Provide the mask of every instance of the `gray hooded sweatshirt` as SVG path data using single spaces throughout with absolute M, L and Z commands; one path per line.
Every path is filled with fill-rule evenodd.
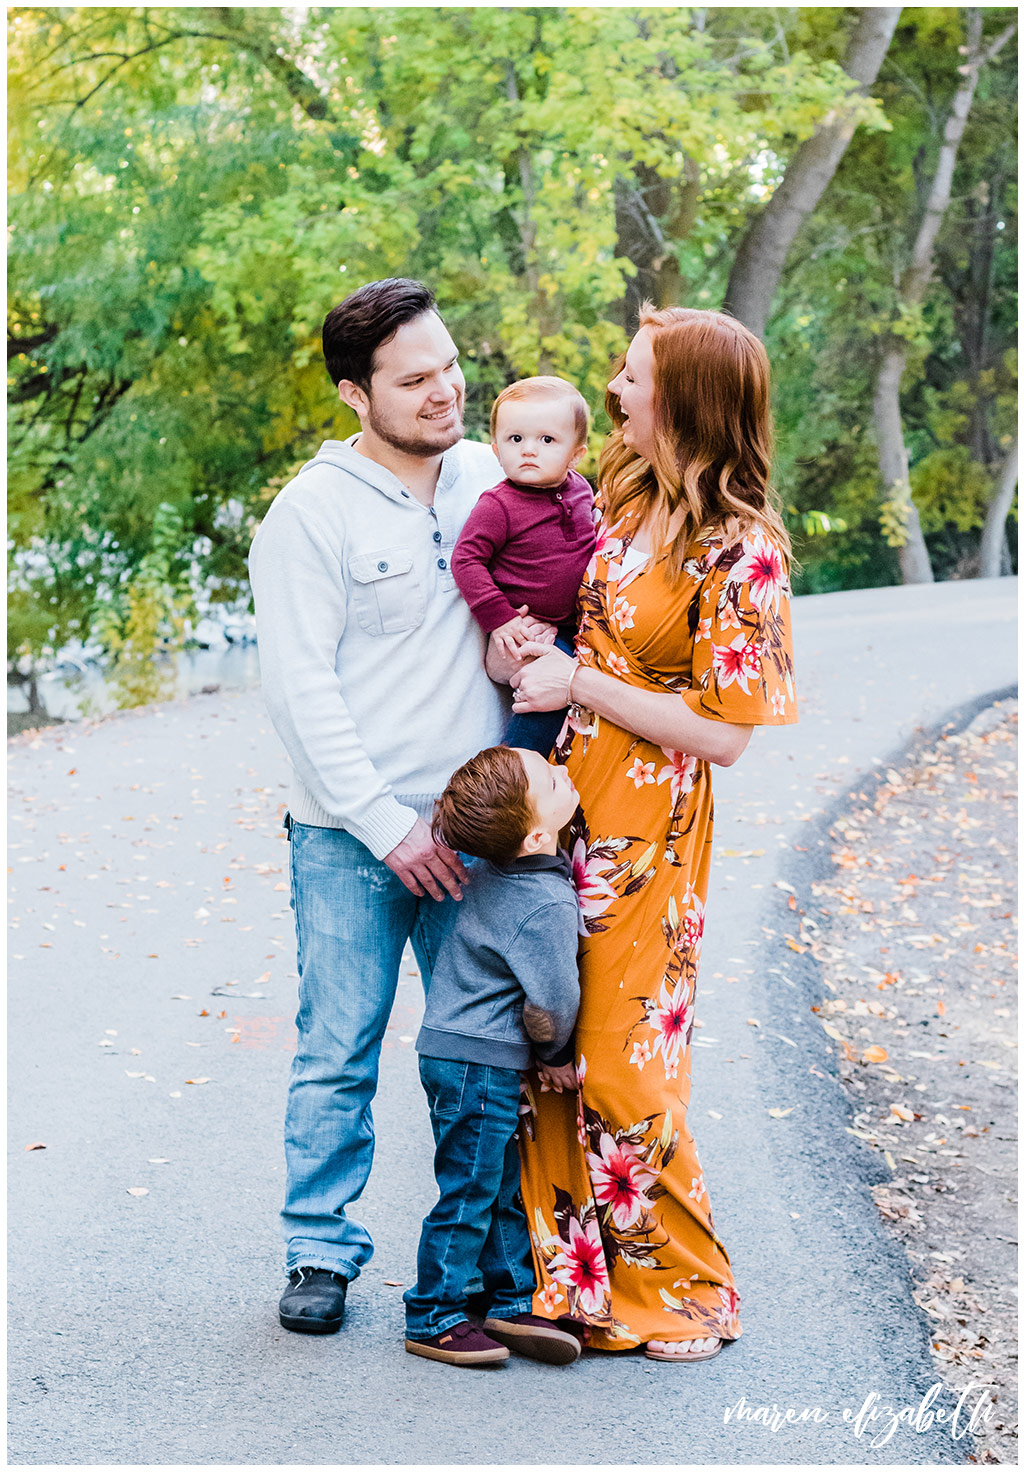
M 557 1065 L 571 1060 L 570 1044 L 580 997 L 577 964 L 579 909 L 568 860 L 564 855 L 531 855 L 502 868 L 485 861 L 476 864 L 432 972 L 423 1023 L 416 1041 L 417 1052 L 426 1056 L 518 1070 L 529 1068 L 533 1056 Z
M 267 709 L 294 769 L 290 813 L 297 822 L 347 829 L 381 860 L 405 838 L 419 815 L 429 821 L 435 800 L 458 765 L 502 738 L 509 695 L 489 680 L 484 669 L 485 641 L 451 575 L 451 551 L 479 494 L 502 477 L 490 447 L 465 439 L 443 455 L 433 506 L 424 507 L 390 471 L 358 453 L 352 441 L 325 441 L 317 455 L 278 493 L 254 539 L 248 562 L 256 615 L 262 686 Z

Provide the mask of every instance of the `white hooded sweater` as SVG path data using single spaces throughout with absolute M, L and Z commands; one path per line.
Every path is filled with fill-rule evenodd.
M 380 860 L 403 840 L 419 815 L 428 819 L 453 770 L 481 749 L 500 741 L 509 709 L 508 692 L 492 683 L 484 671 L 485 641 L 451 575 L 451 554 L 464 522 L 481 492 L 501 479 L 501 469 L 488 446 L 464 439 L 443 456 L 433 507 L 426 507 L 388 470 L 356 452 L 351 441 L 325 440 L 319 451 L 278 494 L 256 534 L 249 554 L 263 693 L 269 713 L 295 771 L 289 811 L 296 822 L 347 829 Z

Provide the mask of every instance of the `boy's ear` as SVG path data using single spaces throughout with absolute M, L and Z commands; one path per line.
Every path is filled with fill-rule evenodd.
M 353 410 L 361 419 L 365 416 L 369 408 L 369 399 L 365 392 L 359 385 L 348 379 L 341 379 L 337 386 L 339 399 Z
M 530 831 L 524 839 L 521 848 L 521 855 L 528 856 L 537 853 L 550 841 L 550 836 L 544 829 L 536 828 Z
M 574 469 L 585 456 L 588 448 L 587 444 L 582 444 L 574 450 L 570 463 L 570 467 Z

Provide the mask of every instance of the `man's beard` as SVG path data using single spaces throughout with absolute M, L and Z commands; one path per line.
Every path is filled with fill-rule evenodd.
M 463 438 L 462 404 L 457 400 L 455 406 L 455 419 L 451 428 L 441 439 L 429 440 L 407 436 L 396 430 L 390 421 L 376 412 L 372 398 L 369 403 L 367 425 L 379 439 L 402 453 L 423 459 L 431 458 L 450 449 Z

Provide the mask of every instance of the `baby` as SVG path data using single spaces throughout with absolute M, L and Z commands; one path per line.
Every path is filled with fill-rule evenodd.
M 416 1047 L 436 1146 L 434 1169 L 440 1197 L 422 1224 L 415 1287 L 406 1292 L 406 1351 L 450 1364 L 475 1367 L 507 1360 L 510 1350 L 549 1363 L 569 1363 L 580 1355 L 576 1336 L 530 1311 L 536 1283 L 528 1224 L 519 1200 L 520 1172 L 516 1135 L 520 1103 L 520 1072 L 538 1059 L 542 1079 L 575 1088 L 573 1032 L 579 998 L 577 959 L 578 905 L 567 859 L 557 851 L 557 838 L 579 801 L 565 766 L 551 766 L 533 750 L 493 746 L 458 768 L 436 806 L 433 831 L 440 842 L 480 858 L 435 965 Z M 490 1309 L 481 1329 L 467 1319 L 467 1286 L 478 1270 Z
M 482 494 L 467 520 L 452 555 L 452 574 L 479 625 L 505 653 L 515 654 L 526 640 L 538 637 L 537 621 L 549 626 L 539 638 L 574 653 L 577 595 L 596 542 L 593 493 L 587 481 L 573 469 L 585 453 L 590 415 L 580 392 L 562 379 L 544 376 L 525 379 L 506 387 L 496 398 L 491 415 L 492 446 L 507 479 Z M 505 737 L 507 744 L 549 753 L 564 719 L 564 711 L 515 716 Z

